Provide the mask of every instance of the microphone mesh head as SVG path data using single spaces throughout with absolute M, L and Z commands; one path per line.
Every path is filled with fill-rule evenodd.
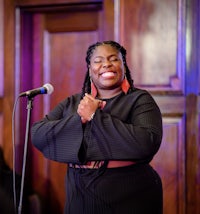
M 45 87 L 47 90 L 47 94 L 51 94 L 54 90 L 54 87 L 49 83 L 47 83 L 42 86 Z

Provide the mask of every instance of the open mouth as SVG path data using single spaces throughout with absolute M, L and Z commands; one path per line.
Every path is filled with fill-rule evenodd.
M 115 72 L 105 72 L 100 75 L 103 77 L 114 77 L 116 75 Z

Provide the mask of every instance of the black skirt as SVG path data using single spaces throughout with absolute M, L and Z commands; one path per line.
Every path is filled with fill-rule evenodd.
M 98 169 L 79 169 L 69 168 L 66 179 L 66 191 L 67 195 L 66 197 L 65 214 L 162 214 L 163 206 L 163 196 L 161 179 L 155 170 L 149 164 L 134 164 L 130 166 L 115 168 L 110 168 L 102 167 Z

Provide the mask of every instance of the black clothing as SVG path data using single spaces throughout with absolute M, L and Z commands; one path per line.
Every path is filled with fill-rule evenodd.
M 137 163 L 132 166 L 108 169 L 105 164 L 98 169 L 77 169 L 69 168 L 66 182 L 67 194 L 66 214 L 118 214 L 122 213 L 131 214 L 145 214 L 149 213 L 162 214 L 162 188 L 161 181 L 158 175 L 148 164 L 157 152 L 160 146 L 162 138 L 162 119 L 160 111 L 157 105 L 149 93 L 144 90 L 137 89 L 125 95 L 123 92 L 113 98 L 105 100 L 107 105 L 102 109 L 97 109 L 93 119 L 85 124 L 82 124 L 80 117 L 77 113 L 77 108 L 81 98 L 81 94 L 74 95 L 64 100 L 42 120 L 34 124 L 32 128 L 32 143 L 48 158 L 60 162 L 77 164 L 81 165 L 90 161 L 105 161 L 105 163 L 110 160 L 130 160 Z
M 143 90 L 136 90 L 129 94 L 125 95 L 122 93 L 113 98 L 106 100 L 106 104 L 103 110 L 98 109 L 92 121 L 87 123 L 83 128 L 80 117 L 77 113 L 77 108 L 81 98 L 80 94 L 72 96 L 62 102 L 42 120 L 34 124 L 32 128 L 32 143 L 48 158 L 59 162 L 70 163 L 78 163 L 80 164 L 92 160 L 133 160 L 139 162 L 148 162 L 151 160 L 158 150 L 162 139 L 162 122 L 160 110 L 149 93 Z
M 67 189 L 67 201 L 65 209 L 65 214 L 162 214 L 162 186 L 160 178 L 156 172 L 147 164 L 136 164 L 130 166 L 117 168 L 101 169 L 77 169 L 69 168 L 66 181 Z

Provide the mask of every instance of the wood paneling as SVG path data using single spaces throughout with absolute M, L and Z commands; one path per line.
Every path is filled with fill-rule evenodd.
M 186 148 L 187 154 L 186 170 L 187 188 L 187 213 L 199 213 L 200 209 L 199 205 L 200 199 L 200 195 L 199 191 L 200 187 L 200 169 L 199 165 L 200 161 L 200 135 L 199 131 L 200 129 L 200 116 L 199 111 L 200 109 L 198 105 L 198 97 L 193 94 L 190 94 L 187 96 L 186 107 L 187 105 L 186 116 L 187 121 L 186 126 L 187 136 L 186 134 L 187 140 Z
M 4 12 L 4 29 L 3 33 L 4 43 L 4 50 L 3 54 L 4 58 L 4 75 L 3 82 L 4 86 L 3 95 L 3 103 L 2 101 L 3 107 L 3 143 L 5 160 L 6 160 L 10 167 L 12 167 L 12 112 L 14 103 L 15 83 L 15 75 L 14 71 L 15 59 L 15 40 L 14 33 L 15 29 L 14 16 L 14 4 L 12 0 L 10 1 L 4 1 L 4 8 L 3 6 Z
M 98 29 L 98 13 L 94 11 L 90 12 L 85 11 L 77 12 L 72 12 L 74 11 L 62 14 L 58 13 L 48 14 L 45 16 L 46 22 L 45 21 L 47 31 L 52 32 L 71 32 L 78 31 L 76 32 L 85 31 L 94 31 Z M 80 21 L 81 18 L 81 23 Z
M 0 111 L 0 130 L 3 130 L 3 115 Z M 0 138 L 0 146 L 2 149 L 3 145 L 3 136 L 1 133 Z
M 4 49 L 3 42 L 4 35 L 2 34 L 4 33 L 3 28 L 4 15 L 3 0 L 0 0 L 0 131 L 1 129 L 0 136 L 0 147 L 3 147 L 3 98 L 2 100 L 3 95 L 4 81 L 4 65 L 3 61 L 4 57 L 4 54 L 2 50 Z
M 0 97 L 4 96 L 3 95 L 4 81 L 3 83 L 4 77 L 3 79 L 4 75 L 4 62 L 3 64 L 4 59 L 4 55 L 2 50 L 4 49 L 4 45 L 3 40 L 4 42 L 4 37 L 3 32 L 4 34 L 3 28 L 4 24 L 3 26 L 4 18 L 4 7 L 3 0 L 0 0 L 0 51 L 1 49 L 0 54 Z
M 38 6 L 43 5 L 50 6 L 48 5 L 53 5 L 57 6 L 55 5 L 72 4 L 80 4 L 91 3 L 95 3 L 102 2 L 102 0 L 55 0 L 57 1 L 53 0 L 16 0 L 15 3 L 16 5 L 21 6 L 31 6 L 35 5 Z
M 134 1 L 128 0 L 120 0 L 120 20 L 122 20 L 119 27 L 120 41 L 127 47 L 128 55 L 128 62 L 132 71 L 136 85 L 140 87 L 144 87 L 149 90 L 172 91 L 181 91 L 183 94 L 184 79 L 183 70 L 185 61 L 184 50 L 182 46 L 183 35 L 179 34 L 180 29 L 185 30 L 184 26 L 182 22 L 183 16 L 183 7 L 178 8 L 178 2 L 173 0 L 165 0 L 159 1 L 155 0 L 151 1 L 147 0 Z
M 12 121 L 12 113 L 15 97 L 22 91 L 41 86 L 47 82 L 51 82 L 56 91 L 50 96 L 38 96 L 34 99 L 32 117 L 32 122 L 38 120 L 60 101 L 70 94 L 80 91 L 86 69 L 84 59 L 87 46 L 97 40 L 112 39 L 116 38 L 127 48 L 128 63 L 134 77 L 135 85 L 149 90 L 160 107 L 163 117 L 164 132 L 162 145 L 158 153 L 153 160 L 152 164 L 162 177 L 164 193 L 164 214 L 174 214 L 199 213 L 200 209 L 199 203 L 200 199 L 200 136 L 199 132 L 200 122 L 200 114 L 199 57 L 199 10 L 200 5 L 198 0 L 141 0 L 137 1 L 127 0 L 81 1 L 75 0 L 4 0 L 4 10 L 0 7 L 4 14 L 2 22 L 4 26 L 0 34 L 0 47 L 3 46 L 4 52 L 0 54 L 0 60 L 4 59 L 3 67 L 0 71 L 3 90 L 0 89 L 0 126 L 3 133 L 0 143 L 3 147 L 7 163 L 12 167 L 12 137 L 11 133 Z M 27 175 L 26 175 L 34 190 L 41 198 L 42 209 L 48 212 L 57 209 L 57 213 L 62 213 L 65 198 L 64 181 L 66 166 L 46 159 L 29 143 Z M 17 116 L 17 165 L 19 172 L 22 164 L 22 158 L 26 117 L 26 99 L 22 99 Z M 116 4 L 119 4 L 118 10 L 116 10 Z M 3 1 L 0 0 L 1 7 Z
M 163 140 L 160 150 L 151 163 L 160 175 L 162 179 L 163 184 L 164 196 L 163 194 L 164 202 L 164 213 L 176 214 L 180 213 L 184 213 L 185 209 L 185 161 L 185 138 L 183 134 L 184 130 L 185 119 L 183 115 L 179 117 L 173 117 L 173 115 L 170 117 L 163 117 L 163 129 L 164 127 Z
M 155 168 L 162 177 L 164 194 L 164 213 L 185 213 L 186 209 L 186 174 L 185 170 L 186 164 L 186 153 L 185 148 L 186 144 L 185 127 L 186 122 L 185 118 L 186 104 L 186 99 L 184 95 L 185 79 L 185 49 L 183 45 L 185 42 L 185 26 L 184 24 L 186 19 L 184 6 L 178 7 L 182 2 L 167 0 L 162 1 L 152 0 L 153 1 L 141 0 L 136 2 L 121 0 L 120 3 L 120 41 L 127 49 L 128 53 L 128 61 L 136 86 L 144 88 L 150 91 L 154 97 L 160 108 L 163 116 L 163 126 L 164 134 L 162 144 L 158 153 L 152 162 Z
M 43 12 L 36 13 L 35 8 L 33 13 L 23 7 L 21 15 L 21 40 L 21 80 L 20 78 L 21 91 L 27 90 L 30 86 L 33 88 L 38 87 L 49 81 L 54 87 L 55 92 L 50 96 L 39 96 L 34 99 L 32 117 L 32 121 L 36 121 L 43 117 L 52 108 L 59 102 L 67 96 L 80 91 L 82 87 L 84 77 L 86 72 L 85 57 L 85 52 L 89 44 L 98 41 L 102 35 L 102 23 L 99 21 L 100 11 L 96 11 L 80 10 L 80 6 L 73 13 L 70 11 L 66 13 L 62 11 L 53 13 L 51 8 L 51 13 Z M 53 210 L 57 213 L 61 213 L 64 208 L 65 196 L 65 184 L 64 180 L 66 171 L 66 165 L 47 160 L 34 148 L 31 145 L 29 149 L 28 163 L 29 169 L 27 173 L 34 189 L 41 197 L 44 208 L 47 212 Z M 25 102 L 20 111 L 20 121 L 24 121 Z M 24 138 L 22 131 L 20 141 Z M 23 124 L 19 124 L 23 131 Z

